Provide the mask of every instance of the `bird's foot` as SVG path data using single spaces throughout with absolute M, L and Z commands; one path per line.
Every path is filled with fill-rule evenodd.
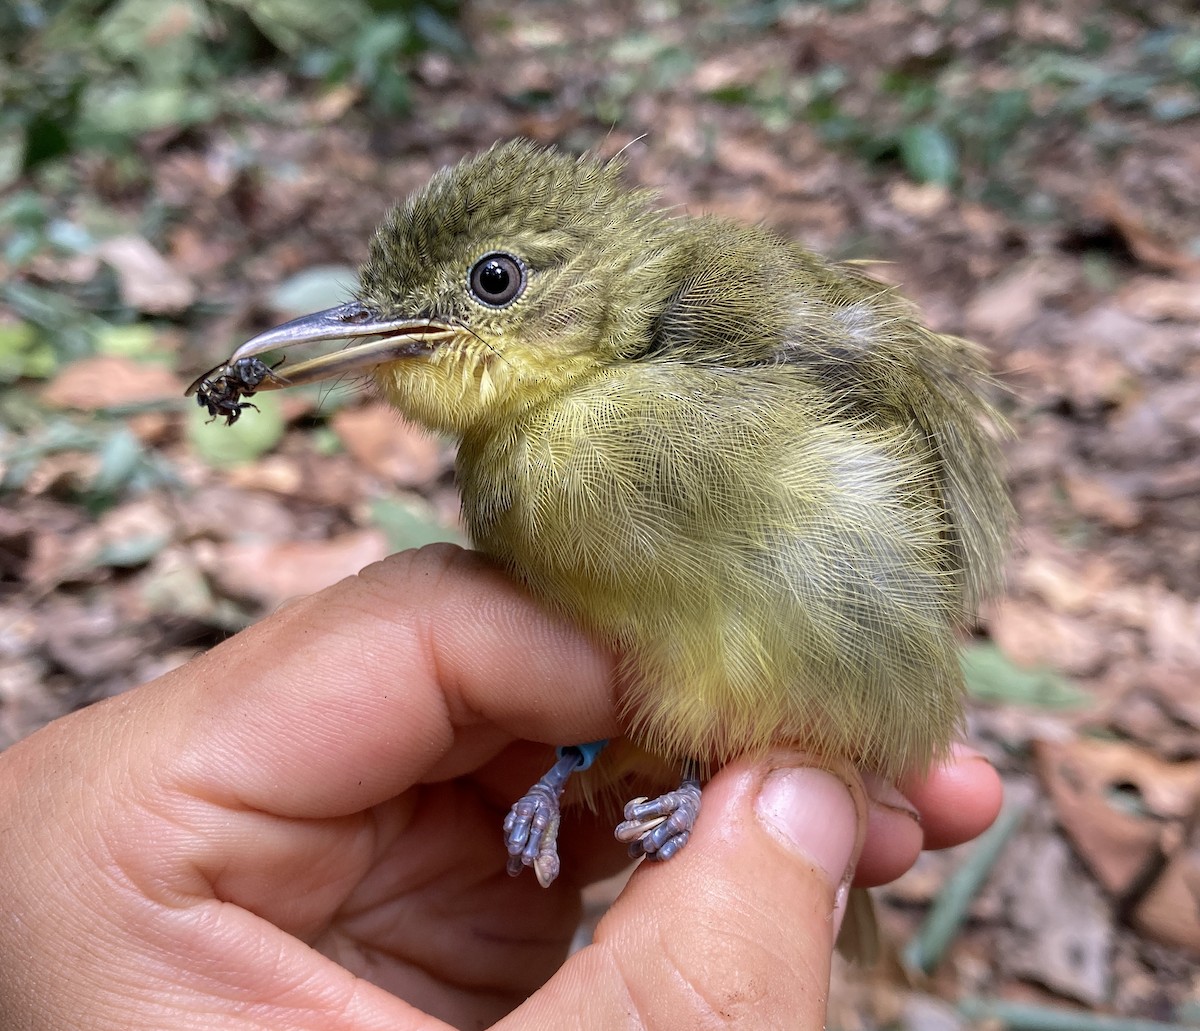
M 508 853 L 507 870 L 510 876 L 518 876 L 524 867 L 532 867 L 541 887 L 548 887 L 559 874 L 560 864 L 557 848 L 557 836 L 561 817 L 560 800 L 567 781 L 573 772 L 587 768 L 606 742 L 596 742 L 590 744 L 563 748 L 554 766 L 520 799 L 512 806 L 504 821 L 503 828 Z
M 644 797 L 636 798 L 627 803 L 624 810 L 624 821 L 617 826 L 615 833 L 616 839 L 627 844 L 630 858 L 646 857 L 651 860 L 664 861 L 675 855 L 688 841 L 700 809 L 701 791 L 698 777 L 685 776 L 679 788 L 650 800 Z

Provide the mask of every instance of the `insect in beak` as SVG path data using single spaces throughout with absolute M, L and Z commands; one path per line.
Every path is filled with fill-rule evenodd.
M 253 337 L 234 352 L 226 365 L 233 366 L 244 359 L 252 359 L 266 352 L 330 340 L 372 337 L 376 339 L 298 363 L 289 367 L 286 379 L 264 380 L 260 389 L 274 389 L 314 382 L 348 373 L 357 372 L 404 358 L 426 355 L 460 331 L 436 320 L 407 317 L 385 320 L 373 309 L 359 301 L 351 301 L 341 305 L 297 318 Z

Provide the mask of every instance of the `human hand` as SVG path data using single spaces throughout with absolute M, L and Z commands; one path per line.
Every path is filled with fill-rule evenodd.
M 475 1027 L 674 1027 L 821 1028 L 842 876 L 856 861 L 860 885 L 890 880 L 909 867 L 921 849 L 965 841 L 991 823 L 999 804 L 999 780 L 989 764 L 965 752 L 924 780 L 903 784 L 907 803 L 881 785 L 869 785 L 877 803 L 788 752 L 725 767 L 705 788 L 703 810 L 689 846 L 671 862 L 641 867 L 597 929 L 594 944 L 563 961 L 580 913 L 580 887 L 625 864 L 607 819 L 570 811 L 560 838 L 564 873 L 551 889 L 507 876 L 499 829 L 508 805 L 543 772 L 549 750 L 530 742 L 585 741 L 616 734 L 611 657 L 471 553 L 442 545 L 394 557 L 280 612 L 164 678 L 50 724 L 0 757 L 0 1025 L 12 1029 L 353 1029 Z

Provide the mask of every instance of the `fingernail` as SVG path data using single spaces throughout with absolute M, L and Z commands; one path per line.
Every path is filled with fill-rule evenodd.
M 951 746 L 950 753 L 952 761 L 977 760 L 993 765 L 989 757 L 981 751 L 969 745 L 960 742 L 956 742 Z
M 854 800 L 845 782 L 840 778 L 824 770 L 806 767 L 776 768 L 765 779 L 756 801 L 756 813 L 768 832 L 786 847 L 798 853 L 822 870 L 832 887 L 839 889 L 854 858 L 858 834 L 858 819 Z
M 891 782 L 874 773 L 864 772 L 861 777 L 868 796 L 874 803 L 909 817 L 919 824 L 921 820 L 920 813 L 908 798 Z

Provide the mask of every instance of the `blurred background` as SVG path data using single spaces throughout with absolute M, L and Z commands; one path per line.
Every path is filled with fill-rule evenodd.
M 903 286 L 935 328 L 987 344 L 1018 436 L 1008 450 L 1021 530 L 1004 600 L 989 607 L 964 659 L 972 694 L 971 733 L 1009 782 L 1009 808 L 986 841 L 923 861 L 879 896 L 900 957 L 871 978 L 839 970 L 830 1029 L 1136 1029 L 1200 1026 L 1200 16 L 1191 0 L 828 0 L 824 2 L 443 0 L 220 0 L 7 0 L 0 21 L 0 747 L 58 715 L 161 674 L 295 596 L 315 590 L 394 550 L 458 536 L 451 446 L 407 428 L 356 384 L 255 397 L 260 409 L 227 430 L 182 395 L 186 385 L 258 328 L 345 299 L 375 223 L 436 168 L 511 135 L 627 156 L 630 181 L 660 188 L 664 204 L 766 223 L 833 257 L 880 260 L 871 273 Z

